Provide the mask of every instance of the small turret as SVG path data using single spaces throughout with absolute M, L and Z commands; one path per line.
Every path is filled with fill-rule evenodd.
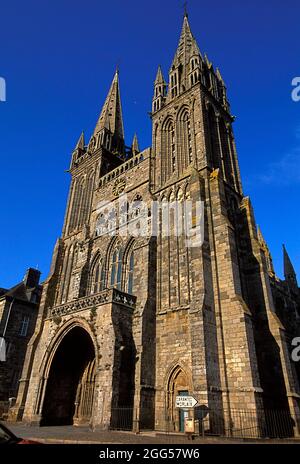
M 140 151 L 138 141 L 137 135 L 135 132 L 132 144 L 132 154 L 135 155 L 139 153 Z
M 290 289 L 296 293 L 299 291 L 297 281 L 296 273 L 295 271 L 292 263 L 285 247 L 285 245 L 283 245 L 283 249 L 284 267 L 284 272 L 285 280 L 290 288 Z
M 84 133 L 83 130 L 79 138 L 75 148 L 76 149 L 84 150 L 85 141 L 84 137 Z
M 74 149 L 72 156 L 71 166 L 70 168 L 79 161 L 79 160 L 84 153 L 85 151 L 85 143 L 84 132 L 82 131 L 80 136 Z
M 160 110 L 164 103 L 166 95 L 166 88 L 167 86 L 162 73 L 161 67 L 159 65 L 154 85 L 154 94 L 152 108 L 152 112 L 156 112 L 156 111 Z

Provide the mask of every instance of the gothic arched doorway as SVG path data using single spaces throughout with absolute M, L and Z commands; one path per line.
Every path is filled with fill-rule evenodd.
M 56 351 L 51 364 L 45 395 L 42 413 L 41 425 L 66 425 L 88 423 L 90 420 L 92 412 L 95 378 L 95 352 L 93 343 L 91 338 L 87 331 L 80 327 L 75 327 L 68 332 L 61 342 Z
M 191 386 L 187 375 L 181 367 L 177 366 L 172 372 L 169 377 L 167 389 L 167 406 L 166 404 L 167 412 L 167 420 L 172 430 L 184 432 L 184 420 L 188 415 L 187 411 L 180 409 L 176 408 L 176 396 L 188 396 L 191 391 Z

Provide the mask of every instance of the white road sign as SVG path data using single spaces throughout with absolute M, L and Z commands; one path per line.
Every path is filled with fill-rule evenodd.
M 179 408 L 191 408 L 195 407 L 198 402 L 197 401 L 193 396 L 176 396 L 176 407 Z

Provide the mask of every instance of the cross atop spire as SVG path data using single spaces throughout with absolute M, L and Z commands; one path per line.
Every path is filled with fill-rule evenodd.
M 188 3 L 186 0 L 183 5 L 184 11 L 184 17 L 188 17 L 187 7 Z
M 94 131 L 94 135 L 99 132 L 104 128 L 108 130 L 116 137 L 124 141 L 124 130 L 122 114 L 122 110 L 119 85 L 119 71 L 117 66 L 115 73 L 111 86 L 102 109 L 100 116 L 98 120 Z

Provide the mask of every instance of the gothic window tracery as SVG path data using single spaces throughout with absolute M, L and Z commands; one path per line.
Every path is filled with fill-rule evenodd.
M 193 159 L 193 153 L 192 138 L 190 118 L 188 108 L 184 107 L 180 111 L 178 115 L 178 119 L 177 126 L 178 134 L 177 138 L 178 142 L 178 150 L 179 156 L 180 170 L 184 170 L 188 165 L 192 163 Z
M 175 133 L 173 121 L 169 116 L 162 126 L 162 155 L 161 178 L 163 183 L 175 172 L 176 166 L 176 156 L 175 137 Z
M 117 290 L 121 290 L 122 282 L 122 274 L 123 256 L 123 252 L 122 248 L 116 248 L 113 252 L 112 256 L 111 267 L 111 273 L 110 286 L 119 289 Z
M 220 119 L 219 124 L 220 136 L 221 142 L 221 146 L 224 163 L 225 176 L 227 181 L 233 183 L 234 179 L 232 169 L 231 161 L 230 144 L 228 130 L 225 123 L 223 119 Z
M 129 260 L 128 273 L 127 291 L 129 294 L 133 294 L 133 286 L 134 268 L 134 252 L 133 250 L 130 254 Z
M 90 286 L 91 293 L 94 294 L 102 291 L 105 287 L 105 270 L 103 261 L 101 257 L 99 256 L 94 263 L 92 270 Z
M 173 174 L 176 170 L 176 159 L 175 142 L 175 135 L 174 128 L 172 128 L 171 133 L 171 144 L 172 162 L 172 172 Z
M 220 155 L 218 139 L 217 128 L 216 116 L 214 110 L 211 106 L 210 107 L 209 105 L 207 118 L 208 122 L 208 134 L 210 150 L 210 160 L 212 168 L 216 169 L 220 167 Z

